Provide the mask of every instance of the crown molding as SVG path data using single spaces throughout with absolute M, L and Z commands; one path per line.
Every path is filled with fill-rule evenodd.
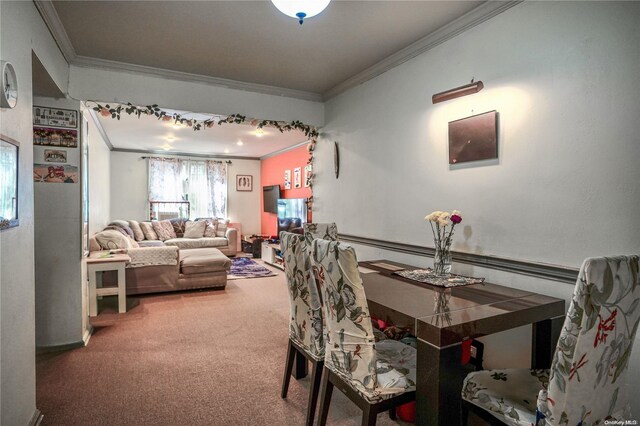
M 128 63 L 77 55 L 51 0 L 33 0 L 35 5 L 68 63 L 73 66 L 126 72 L 141 75 L 151 75 L 166 79 L 204 84 L 232 89 L 317 102 L 326 101 L 383 73 L 484 22 L 522 2 L 524 0 L 487 1 L 459 18 L 342 82 L 322 94 L 311 92 L 240 81 Z
M 261 160 L 265 160 L 264 159 L 276 156 L 289 151 L 293 150 L 302 146 L 306 146 L 309 142 L 310 140 L 308 139 L 304 141 L 302 141 L 291 146 L 287 147 L 281 149 L 265 155 L 264 155 L 258 158 Z
M 76 59 L 77 55 L 64 27 L 51 0 L 33 0 L 34 4 L 66 60 L 70 64 Z
M 114 147 L 96 114 L 94 110 L 88 106 L 84 105 L 85 109 L 88 111 L 88 115 L 90 116 L 98 131 L 103 139 L 104 142 L 110 151 L 114 151 Z
M 484 22 L 522 2 L 524 0 L 511 0 L 507 1 L 487 1 L 459 18 L 433 32 L 366 69 L 349 78 L 323 93 L 323 100 L 328 100 L 396 67 L 411 59 Z
M 84 68 L 95 68 L 133 73 L 147 76 L 152 75 L 161 78 L 189 82 L 201 83 L 213 86 L 277 96 L 293 98 L 316 102 L 322 102 L 322 95 L 317 93 L 253 83 L 245 82 L 222 78 L 165 69 L 97 58 L 82 56 L 76 56 L 71 65 Z
M 128 149 L 126 148 L 114 148 L 110 151 L 114 152 L 135 153 L 155 155 L 188 157 L 227 160 L 251 160 L 260 161 L 259 157 L 240 156 L 224 155 L 199 154 L 195 153 L 179 152 L 159 150 Z

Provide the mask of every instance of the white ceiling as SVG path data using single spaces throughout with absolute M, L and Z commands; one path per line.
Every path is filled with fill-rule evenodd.
M 296 20 L 280 13 L 270 1 L 63 1 L 35 0 L 37 6 L 68 61 L 79 65 L 123 68 L 152 67 L 165 73 L 180 72 L 208 79 L 225 79 L 224 84 L 230 87 L 253 84 L 251 90 L 317 100 L 330 97 L 379 74 L 440 42 L 489 17 L 507 5 L 508 1 L 397 1 L 351 1 L 333 0 L 325 11 L 299 25 Z M 174 129 L 152 117 L 137 118 L 123 115 L 121 121 L 100 117 L 100 121 L 115 148 L 157 151 L 170 145 L 172 151 L 202 154 L 259 157 L 296 144 L 307 139 L 299 132 L 280 133 L 270 128 L 262 139 L 252 135 L 250 126 L 230 125 L 195 132 L 188 128 Z M 237 140 L 243 140 L 244 146 L 237 146 Z M 171 134 L 176 138 L 172 142 L 167 139 Z
M 173 153 L 177 152 L 215 156 L 261 157 L 276 151 L 287 148 L 307 140 L 303 132 L 295 131 L 280 133 L 276 128 L 264 128 L 264 134 L 260 137 L 256 135 L 255 128 L 249 125 L 228 124 L 218 125 L 198 131 L 186 126 L 174 125 L 173 121 L 161 121 L 151 116 L 136 117 L 122 114 L 120 120 L 104 117 L 98 114 L 98 119 L 114 148 Z M 242 145 L 237 145 L 240 140 Z
M 53 5 L 76 54 L 81 57 L 97 58 L 182 72 L 323 94 L 342 82 L 442 27 L 480 5 L 484 1 L 332 1 L 324 12 L 299 25 L 296 20 L 279 12 L 271 2 L 265 1 L 54 1 Z

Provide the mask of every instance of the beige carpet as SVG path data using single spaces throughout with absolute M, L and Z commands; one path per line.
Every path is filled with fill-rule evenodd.
M 283 400 L 279 397 L 288 336 L 288 302 L 283 272 L 271 267 L 278 275 L 274 277 L 229 281 L 225 290 L 186 292 L 144 297 L 125 314 L 116 314 L 108 305 L 114 301 L 105 298 L 101 314 L 92 321 L 95 329 L 87 347 L 59 353 L 39 355 L 37 359 L 37 406 L 44 415 L 43 425 L 303 425 L 305 417 L 309 383 L 309 378 L 291 382 L 288 399 Z M 328 424 L 341 425 L 360 425 L 361 411 L 335 389 Z M 392 422 L 385 413 L 378 416 L 378 424 L 403 424 Z

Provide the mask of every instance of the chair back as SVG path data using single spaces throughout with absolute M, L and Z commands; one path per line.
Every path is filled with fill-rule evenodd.
M 312 245 L 312 260 L 317 271 L 327 331 L 327 342 L 324 365 L 340 376 L 362 393 L 372 395 L 377 387 L 375 341 L 365 293 L 359 272 L 355 250 L 349 245 L 322 239 L 314 239 Z
M 300 346 L 316 359 L 321 361 L 324 357 L 325 347 L 321 301 L 312 271 L 310 256 L 303 235 L 286 232 L 280 232 L 280 243 L 283 254 L 284 264 L 290 303 L 290 337 Z
M 304 223 L 303 226 L 305 239 L 310 250 L 313 240 L 318 238 L 321 239 L 333 241 L 338 241 L 338 232 L 337 227 L 335 223 Z
M 591 258 L 585 260 L 581 268 L 570 306 L 563 326 L 551 367 L 548 390 L 541 391 L 538 400 L 538 419 L 545 419 L 549 424 L 588 425 L 603 421 L 609 417 L 617 419 L 629 419 L 629 406 L 626 382 L 628 364 L 640 317 L 639 257 L 635 256 L 626 256 Z

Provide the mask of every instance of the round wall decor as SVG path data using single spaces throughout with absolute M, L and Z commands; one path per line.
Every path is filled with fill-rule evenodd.
M 18 98 L 18 87 L 16 74 L 14 68 L 10 62 L 2 61 L 0 63 L 2 82 L 1 80 L 2 88 L 0 96 L 0 106 L 4 108 L 13 108 L 16 106 Z

